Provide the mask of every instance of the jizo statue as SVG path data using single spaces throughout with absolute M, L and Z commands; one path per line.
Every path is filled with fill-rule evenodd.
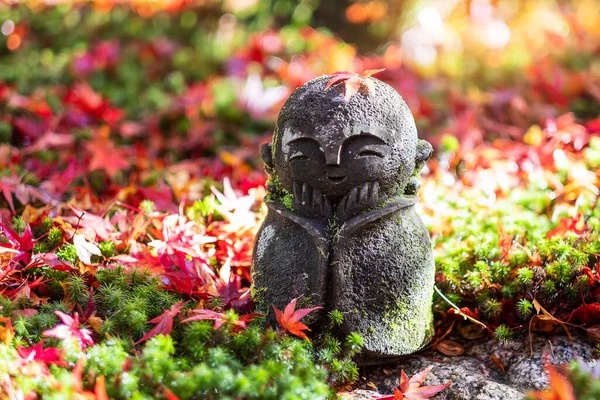
M 316 78 L 296 90 L 288 99 L 279 114 L 272 143 L 262 146 L 261 153 L 269 176 L 267 202 L 268 214 L 258 234 L 253 253 L 253 297 L 259 311 L 272 315 L 272 305 L 282 310 L 293 298 L 301 297 L 298 303 L 303 307 L 324 306 L 312 325 L 314 331 L 325 325 L 327 312 L 339 310 L 344 318 L 340 333 L 358 332 L 365 342 L 364 358 L 378 360 L 416 352 L 432 338 L 432 300 L 435 269 L 429 235 L 415 208 L 419 172 L 432 153 L 431 144 L 418 139 L 414 119 L 402 97 L 390 86 L 366 75 L 338 74 Z

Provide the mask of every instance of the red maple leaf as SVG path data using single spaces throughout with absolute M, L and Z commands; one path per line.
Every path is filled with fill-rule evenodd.
M 93 141 L 86 142 L 85 146 L 91 157 L 87 167 L 89 172 L 100 169 L 103 169 L 109 177 L 113 178 L 121 169 L 127 170 L 130 166 L 129 162 L 127 161 L 128 155 L 124 148 L 117 148 L 112 141 L 109 140 L 107 131 L 105 132 L 100 132 Z
M 572 232 L 579 236 L 583 235 L 589 228 L 582 213 L 577 213 L 574 217 L 570 218 L 562 218 L 559 222 L 557 227 L 556 227 L 547 233 L 546 238 L 549 239 L 554 237 L 563 235 L 568 232 Z
M 97 119 L 106 121 L 110 125 L 114 124 L 120 120 L 125 113 L 121 110 L 110 106 L 108 101 L 102 97 L 103 96 L 96 92 L 86 83 L 78 83 L 73 86 L 64 97 L 64 103 L 74 107 L 88 115 L 92 116 Z
M 27 298 L 27 299 L 31 299 L 32 293 L 32 289 L 37 288 L 47 282 L 47 280 L 43 280 L 44 276 L 40 276 L 30 282 L 25 280 L 21 281 L 20 285 L 16 288 L 9 290 L 4 290 L 0 291 L 0 293 L 4 296 L 14 300 L 19 298 L 23 296 Z
M 479 318 L 479 309 L 475 309 L 475 312 L 473 312 L 467 307 L 463 307 L 459 310 L 454 309 L 456 308 L 451 308 L 446 312 L 449 314 L 453 314 L 460 315 L 461 313 L 466 315 L 472 318 L 477 319 Z
M 92 213 L 73 206 L 70 207 L 75 216 L 69 217 L 63 217 L 64 221 L 69 222 L 74 226 L 78 226 L 78 227 L 92 230 L 97 236 L 97 240 L 116 240 L 116 230 L 115 228 L 106 217 L 99 216 Z
M 47 337 L 52 337 L 61 339 L 74 338 L 84 350 L 87 345 L 93 345 L 94 343 L 91 335 L 91 331 L 85 328 L 81 329 L 79 328 L 80 324 L 79 316 L 76 311 L 73 317 L 60 311 L 55 311 L 55 314 L 60 318 L 63 323 L 58 325 L 52 329 L 44 331 L 43 335 Z
M 53 364 L 61 366 L 67 366 L 67 364 L 63 358 L 61 351 L 57 348 L 51 347 L 44 349 L 44 342 L 43 340 L 38 343 L 28 348 L 25 348 L 20 345 L 17 346 L 17 351 L 20 357 L 26 360 L 30 360 L 39 361 L 43 362 L 47 364 Z
M 190 276 L 187 272 L 181 271 L 171 271 L 161 274 L 167 282 L 166 289 L 182 293 L 194 298 L 207 299 L 211 297 L 211 295 L 205 291 L 205 282 L 202 277 Z
M 219 297 L 223 300 L 223 309 L 231 308 L 238 312 L 242 313 L 251 311 L 253 307 L 253 303 L 250 297 L 250 288 L 242 288 L 242 280 L 240 276 L 232 274 L 227 284 L 223 283 L 218 284 Z
M 55 148 L 60 149 L 70 148 L 75 142 L 75 135 L 69 134 L 62 134 L 48 131 L 38 138 L 35 143 L 31 145 L 24 149 L 23 153 L 28 154 Z
M 309 340 L 305 333 L 302 331 L 311 331 L 305 324 L 298 322 L 303 318 L 314 310 L 324 308 L 320 306 L 311 308 L 301 309 L 294 311 L 298 298 L 295 298 L 287 305 L 283 313 L 274 306 L 273 307 L 278 323 L 287 331 L 298 337 Z
M 0 182 L 0 191 L 5 198 L 13 214 L 16 214 L 16 211 L 14 207 L 14 202 L 13 200 L 12 193 L 14 190 L 13 186 L 8 183 L 1 181 Z
M 339 83 L 344 82 L 345 86 L 345 94 L 344 99 L 347 101 L 361 89 L 361 87 L 365 87 L 368 92 L 374 92 L 374 85 L 370 78 L 371 76 L 384 70 L 385 69 L 371 69 L 365 71 L 361 74 L 357 74 L 352 72 L 335 72 L 326 85 L 325 90 L 329 89 L 330 87 Z
M 172 332 L 173 326 L 174 317 L 180 313 L 181 309 L 187 302 L 179 302 L 171 306 L 170 310 L 165 310 L 162 314 L 147 322 L 157 324 L 150 331 L 134 344 L 138 344 L 151 338 L 159 334 L 169 335 Z
M 582 323 L 590 325 L 595 323 L 596 321 L 600 320 L 600 303 L 596 302 L 588 304 L 583 304 L 576 309 L 569 315 L 568 319 L 569 323 L 571 320 L 578 321 Z
M 582 273 L 587 276 L 588 280 L 587 282 L 587 286 L 593 286 L 598 280 L 600 276 L 597 272 L 595 275 L 593 270 L 586 266 L 582 268 Z
M 431 366 L 416 374 L 409 380 L 403 369 L 401 370 L 400 385 L 398 388 L 394 388 L 394 394 L 380 397 L 373 397 L 379 400 L 422 400 L 429 399 L 437 394 L 452 384 L 451 380 L 442 385 L 428 386 L 420 386 L 422 385 L 433 366 Z
M 35 243 L 30 226 L 28 224 L 27 226 L 22 236 L 21 236 L 4 224 L 0 222 L 0 227 L 3 231 L 8 243 L 0 243 L 0 247 L 10 248 L 17 251 L 16 255 L 13 259 L 14 262 L 23 261 L 28 264 L 31 259 L 31 252 Z
M 243 329 L 247 329 L 247 323 L 251 322 L 256 317 L 264 315 L 254 313 L 239 316 L 237 319 L 232 319 L 230 315 L 225 314 L 205 309 L 195 309 L 190 312 L 197 314 L 193 316 L 183 320 L 182 323 L 201 320 L 210 320 L 214 321 L 214 330 L 218 330 L 223 324 L 227 323 L 233 325 L 234 330 Z

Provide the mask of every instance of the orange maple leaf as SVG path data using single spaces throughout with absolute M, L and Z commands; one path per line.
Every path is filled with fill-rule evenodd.
M 5 344 L 10 344 L 15 334 L 14 328 L 13 328 L 11 319 L 7 317 L 0 317 L 0 322 L 6 324 L 4 325 L 0 325 L 0 340 Z
M 587 232 L 590 228 L 587 224 L 583 213 L 580 212 L 571 218 L 562 218 L 559 222 L 557 227 L 548 232 L 546 238 L 550 239 L 556 236 L 563 236 L 568 232 L 572 232 L 577 235 L 581 236 Z
M 371 69 L 365 71 L 361 74 L 357 74 L 352 72 L 335 72 L 326 85 L 325 90 L 329 89 L 330 87 L 339 83 L 344 82 L 345 86 L 345 94 L 344 99 L 347 101 L 361 89 L 361 87 L 365 87 L 368 93 L 370 92 L 374 92 L 374 87 L 373 82 L 370 78 L 371 76 L 384 70 L 385 69 Z
M 549 364 L 547 364 L 546 369 L 549 379 L 549 389 L 542 391 L 528 393 L 529 397 L 538 400 L 575 400 L 576 398 L 573 388 L 569 380 L 558 372 L 556 368 Z
M 278 323 L 287 331 L 294 335 L 304 339 L 309 340 L 305 333 L 302 331 L 311 331 L 305 324 L 298 322 L 303 318 L 314 310 L 324 308 L 320 306 L 311 308 L 301 309 L 294 311 L 298 298 L 295 298 L 287 305 L 283 313 L 273 305 Z
M 513 241 L 515 236 L 514 233 L 506 233 L 501 223 L 498 221 L 499 244 L 501 252 L 501 258 L 504 259 L 509 255 L 512 249 L 513 245 Z
M 422 385 L 433 366 L 431 366 L 416 374 L 409 379 L 403 370 L 401 370 L 400 383 L 399 387 L 394 388 L 394 394 L 375 398 L 379 400 L 422 400 L 429 399 L 437 394 L 452 384 L 451 380 L 442 385 L 428 386 L 420 386 Z

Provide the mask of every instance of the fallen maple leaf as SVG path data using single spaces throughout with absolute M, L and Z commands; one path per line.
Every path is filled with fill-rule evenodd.
M 301 309 L 294 311 L 298 298 L 295 298 L 287 305 L 283 313 L 274 306 L 273 307 L 278 323 L 287 331 L 298 337 L 309 340 L 305 333 L 302 331 L 310 331 L 310 329 L 305 325 L 299 322 L 303 318 L 314 310 L 324 308 L 320 306 L 311 308 Z
M 344 99 L 347 101 L 361 89 L 361 87 L 365 87 L 368 93 L 374 92 L 374 85 L 370 78 L 371 76 L 384 70 L 385 69 L 371 69 L 365 71 L 361 74 L 358 74 L 350 72 L 335 72 L 326 85 L 325 90 L 329 89 L 330 87 L 339 83 L 344 82 L 345 88 L 345 94 Z
M 96 400 L 109 400 L 108 393 L 107 395 L 105 384 L 105 378 L 104 376 L 100 376 L 96 381 L 94 388 L 94 394 L 96 398 Z
M 394 388 L 394 395 L 380 396 L 381 397 L 372 396 L 379 400 L 401 400 L 405 399 L 410 400 L 422 400 L 429 399 L 437 394 L 452 384 L 451 380 L 442 385 L 428 386 L 421 386 L 433 367 L 431 366 L 416 374 L 409 380 L 403 369 L 401 370 L 400 385 L 398 388 Z
M 171 390 L 165 387 L 164 389 L 163 387 L 163 392 L 165 396 L 166 400 L 180 400 L 180 398 L 174 394 Z
M 16 255 L 12 260 L 16 262 L 23 260 L 25 263 L 29 263 L 31 259 L 31 252 L 34 246 L 35 242 L 30 226 L 28 224 L 22 236 L 17 233 L 1 222 L 0 223 L 0 227 L 4 233 L 4 235 L 8 241 L 8 243 L 0 243 L 0 247 L 16 250 Z
M 490 358 L 502 372 L 503 373 L 505 373 L 505 369 L 504 365 L 498 357 L 494 355 L 490 355 Z
M 88 173 L 100 169 L 104 170 L 110 178 L 114 178 L 117 173 L 121 170 L 127 170 L 130 166 L 128 161 L 129 155 L 126 147 L 115 147 L 114 143 L 109 140 L 110 129 L 106 125 L 98 131 L 93 140 L 89 141 L 84 145 L 91 158 L 87 165 Z
M 43 336 L 62 339 L 71 338 L 75 339 L 84 350 L 87 345 L 93 345 L 94 343 L 91 335 L 91 331 L 85 328 L 81 329 L 79 328 L 80 324 L 78 312 L 75 312 L 74 317 L 72 317 L 60 311 L 55 311 L 55 314 L 60 318 L 63 323 L 58 325 L 52 329 L 43 332 Z
M 501 252 L 501 258 L 504 259 L 509 255 L 511 251 L 513 246 L 514 234 L 512 233 L 506 233 L 503 227 L 499 221 L 498 223 L 499 245 Z
M 595 303 L 583 304 L 573 311 L 569 316 L 567 320 L 570 323 L 572 319 L 579 322 L 589 325 L 591 325 L 599 320 L 600 320 L 600 303 L 594 302 Z
M 71 372 L 71 380 L 72 386 L 75 392 L 79 393 L 83 391 L 82 375 L 85 364 L 85 358 L 80 358 Z
M 581 212 L 572 217 L 559 219 L 558 226 L 553 229 L 547 233 L 546 238 L 550 239 L 556 236 L 564 236 L 567 232 L 571 232 L 578 236 L 580 236 L 587 232 L 590 229 L 586 222 L 584 215 Z
M 549 387 L 546 391 L 541 391 L 528 393 L 528 397 L 537 400 L 577 400 L 572 386 L 568 379 L 559 373 L 556 368 L 549 364 L 546 364 L 546 369 L 549 379 Z
M 66 362 L 63 358 L 61 351 L 57 348 L 51 347 L 44 349 L 44 342 L 43 340 L 38 343 L 28 348 L 25 348 L 20 345 L 17 346 L 17 351 L 20 357 L 26 360 L 40 361 L 46 364 L 53 364 L 61 366 L 67 366 Z
M 464 354 L 464 346 L 457 342 L 452 340 L 441 340 L 434 345 L 435 349 L 445 355 L 452 356 L 458 356 Z
M 75 247 L 78 258 L 85 264 L 88 265 L 92 264 L 91 261 L 91 256 L 94 255 L 101 256 L 102 254 L 99 248 L 95 244 L 88 242 L 82 234 L 75 234 L 73 238 L 73 243 Z
M 200 320 L 214 320 L 214 331 L 218 330 L 223 324 L 227 323 L 232 324 L 235 328 L 240 329 L 247 329 L 247 323 L 251 322 L 254 318 L 259 316 L 263 316 L 263 314 L 255 314 L 257 313 L 242 315 L 236 320 L 233 320 L 226 314 L 216 312 L 211 310 L 201 309 L 191 310 L 191 312 L 196 314 L 196 315 L 183 320 L 182 323 Z
M 151 338 L 159 334 L 169 335 L 172 331 L 174 317 L 180 313 L 181 309 L 187 302 L 178 302 L 171 306 L 170 310 L 165 310 L 162 314 L 147 322 L 150 323 L 156 323 L 155 327 L 151 329 L 151 330 L 134 344 L 138 344 Z
M 12 340 L 15 334 L 14 328 L 13 328 L 11 319 L 7 317 L 0 317 L 0 322 L 2 322 L 6 324 L 5 326 L 1 325 L 0 326 L 0 341 L 1 339 L 4 344 L 9 344 Z

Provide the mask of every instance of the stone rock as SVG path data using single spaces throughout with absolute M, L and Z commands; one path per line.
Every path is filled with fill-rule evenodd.
M 313 313 L 313 334 L 327 325 L 326 314 L 334 309 L 342 313 L 344 320 L 337 333 L 341 338 L 352 332 L 360 334 L 365 344 L 360 363 L 384 362 L 391 357 L 413 353 L 428 343 L 433 333 L 431 309 L 435 268 L 429 235 L 414 206 L 417 200 L 418 174 L 432 151 L 431 145 L 418 139 L 413 116 L 400 95 L 390 86 L 373 78 L 361 78 L 360 89 L 349 97 L 344 82 L 328 85 L 333 76 L 324 76 L 306 83 L 290 96 L 279 114 L 272 144 L 264 145 L 260 152 L 270 177 L 266 201 L 268 214 L 257 236 L 253 257 L 253 298 L 259 312 L 267 314 L 267 321 L 274 323 L 272 305 L 282 310 L 292 299 L 300 297 L 299 308 L 323 306 L 323 310 Z
M 583 335 L 574 335 L 571 342 L 567 336 L 551 336 L 535 335 L 532 343 L 533 355 L 532 357 L 529 340 L 525 338 L 504 344 L 493 339 L 464 342 L 465 352 L 462 356 L 449 357 L 433 350 L 427 350 L 404 358 L 396 363 L 383 366 L 362 369 L 359 389 L 348 394 L 347 399 L 363 399 L 379 394 L 390 394 L 399 384 L 400 371 L 403 369 L 409 377 L 429 366 L 434 365 L 424 385 L 437 385 L 452 380 L 453 384 L 436 397 L 451 400 L 471 400 L 475 399 L 490 400 L 524 399 L 527 391 L 534 390 L 541 390 L 548 386 L 548 379 L 543 367 L 546 359 L 555 364 L 564 364 L 578 358 L 588 361 L 592 359 L 594 354 L 594 345 Z M 377 387 L 378 392 L 367 390 L 368 381 Z M 491 356 L 496 357 L 503 365 L 505 372 L 492 360 Z

